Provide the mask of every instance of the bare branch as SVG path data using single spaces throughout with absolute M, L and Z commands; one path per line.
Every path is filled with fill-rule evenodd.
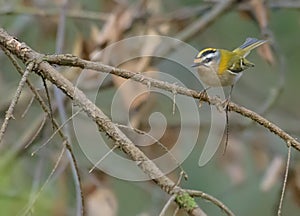
M 80 109 L 76 112 L 64 122 L 57 128 L 47 140 L 34 151 L 30 154 L 33 156 L 37 152 L 47 145 L 54 137 L 57 133 L 63 129 L 65 125 L 69 123 L 69 121 L 70 121 L 83 110 Z
M 42 120 L 39 125 L 38 128 L 35 129 L 35 133 L 32 136 L 30 140 L 26 142 L 26 146 L 25 144 L 24 147 L 25 149 L 29 147 L 37 137 L 40 133 L 44 127 L 45 123 L 46 125 L 47 115 L 44 115 Z
M 187 173 L 185 172 L 183 168 L 179 162 L 175 157 L 169 150 L 165 145 L 164 145 L 157 139 L 148 133 L 146 132 L 133 127 L 119 124 L 115 123 L 119 128 L 126 128 L 135 132 L 139 134 L 144 135 L 150 138 L 154 142 L 158 144 L 163 150 L 169 154 L 172 159 L 176 164 L 178 168 L 179 166 L 180 172 L 180 179 L 179 179 L 180 181 L 183 175 L 186 180 L 188 177 Z M 177 185 L 181 182 L 179 181 L 180 182 L 175 185 Z
M 0 143 L 1 143 L 6 130 L 8 125 L 9 120 L 12 118 L 14 118 L 13 116 L 13 112 L 15 107 L 22 92 L 22 90 L 24 86 L 28 76 L 31 71 L 33 67 L 33 63 L 29 63 L 19 83 L 18 87 L 14 96 L 6 113 L 5 118 L 0 130 Z
M 58 133 L 62 139 L 64 144 L 68 151 L 68 157 L 72 158 L 71 159 L 70 162 L 72 165 L 72 172 L 75 172 L 76 178 L 79 185 L 81 198 L 82 208 L 82 214 L 84 214 L 84 200 L 83 193 L 81 187 L 81 179 L 79 174 L 79 170 L 76 159 L 71 147 L 67 138 L 64 134 L 62 130 L 58 130 Z M 40 95 L 34 86 L 28 79 L 26 79 L 26 83 L 32 92 L 44 111 L 51 119 L 52 123 L 56 129 L 59 128 L 59 125 L 55 119 L 51 118 L 52 116 L 52 112 L 51 108 L 48 108 L 42 97 Z M 1 49 L 2 48 L 4 52 L 9 58 L 12 62 L 17 71 L 22 75 L 23 75 L 23 73 L 22 69 L 18 63 L 12 55 L 9 50 L 8 50 L 0 44 Z
M 159 216 L 165 216 L 167 211 L 167 210 L 174 200 L 175 200 L 176 196 L 174 195 L 172 195 L 164 206 L 161 212 L 160 212 Z
M 114 145 L 105 155 L 104 153 L 104 156 L 97 161 L 89 171 L 89 173 L 93 172 L 96 167 L 106 158 L 110 155 L 108 154 L 110 154 L 116 149 L 120 147 L 118 145 Z
M 54 84 L 59 88 L 69 97 L 74 101 L 74 104 L 78 106 L 97 124 L 100 131 L 105 131 L 109 138 L 113 140 L 115 144 L 120 145 L 121 149 L 133 160 L 137 162 L 137 166 L 155 182 L 159 186 L 166 192 L 171 195 L 176 194 L 176 203 L 187 212 L 191 215 L 205 215 L 196 203 L 193 198 L 188 195 L 181 187 L 177 186 L 174 187 L 174 182 L 165 175 L 144 153 L 139 150 L 125 134 L 114 124 L 111 121 L 99 108 L 86 97 L 82 91 L 78 89 L 68 80 L 52 67 L 49 63 L 43 61 L 38 63 L 34 71 Z M 6 33 L 3 29 L 0 29 L 0 45 L 15 55 L 26 64 L 29 60 L 37 60 L 41 59 L 42 55 L 34 51 L 24 43 L 22 43 Z
M 282 216 L 281 215 L 283 200 L 284 196 L 287 182 L 289 167 L 291 154 L 291 147 L 288 147 L 288 151 L 287 160 L 285 172 L 284 179 L 283 183 L 282 190 L 279 203 L 278 212 L 277 211 L 278 216 Z
M 229 216 L 234 216 L 234 213 L 224 204 L 220 201 L 214 197 L 201 191 L 193 190 L 187 190 L 185 191 L 191 195 L 191 196 L 196 197 L 200 197 L 209 201 L 213 203 L 219 207 L 221 209 Z
M 196 34 L 198 34 L 202 31 L 214 21 L 228 9 L 237 1 L 235 0 L 223 0 L 219 2 L 210 10 L 210 12 L 204 15 L 191 24 L 182 31 L 175 37 L 179 39 L 185 41 L 191 38 Z
M 155 54 L 158 55 L 163 56 L 171 50 L 176 47 L 177 48 L 179 44 L 179 41 L 186 41 L 205 30 L 208 26 L 212 24 L 215 20 L 227 11 L 236 1 L 237 0 L 222 0 L 212 7 L 210 11 L 206 13 L 185 28 L 173 37 L 179 39 L 170 44 L 161 48 L 160 46 Z
M 62 158 L 64 153 L 65 153 L 66 147 L 66 146 L 64 142 L 63 147 L 58 157 L 52 170 L 48 176 L 46 180 L 40 189 L 35 195 L 32 200 L 28 204 L 25 210 L 23 212 L 22 210 L 22 215 L 28 215 L 31 210 L 33 207 L 33 206 L 39 197 L 41 193 L 42 193 L 46 186 L 49 182 L 54 173 L 57 169 L 60 162 Z
M 10 7 L 3 7 L 0 11 L 0 15 L 29 15 L 43 17 L 56 17 L 61 12 L 57 9 L 45 9 L 29 7 L 12 7 L 8 6 Z M 109 15 L 105 13 L 89 11 L 85 10 L 70 10 L 66 11 L 66 16 L 70 18 L 82 19 L 95 20 L 105 21 L 108 19 Z
M 69 0 L 64 0 L 61 5 L 58 24 L 57 29 L 56 41 L 56 45 L 55 52 L 58 54 L 62 53 L 65 39 L 66 25 L 66 11 Z M 65 127 L 62 128 L 67 139 L 70 144 L 72 144 L 71 138 L 68 121 L 64 104 L 63 104 L 65 96 L 55 85 L 54 90 L 55 99 L 58 109 L 59 116 L 61 121 L 64 122 Z M 82 194 L 80 186 L 80 182 L 78 181 L 77 174 L 78 174 L 75 165 L 72 161 L 74 161 L 74 157 L 73 159 L 70 151 L 67 155 L 67 157 L 70 163 L 73 178 L 75 186 L 76 196 L 76 216 L 84 215 L 84 203 L 81 194 Z M 49 94 L 47 94 L 49 104 L 49 108 L 52 115 L 51 102 L 49 98 Z M 46 93 L 48 93 L 47 87 L 44 78 L 43 78 L 45 89 L 46 87 Z M 70 145 L 68 150 L 71 150 L 71 145 Z M 61 129 L 58 127 L 57 131 Z M 50 117 L 53 118 L 53 116 Z
M 21 116 L 21 118 L 24 118 L 29 110 L 35 98 L 33 97 L 35 96 L 32 96 L 27 106 Z

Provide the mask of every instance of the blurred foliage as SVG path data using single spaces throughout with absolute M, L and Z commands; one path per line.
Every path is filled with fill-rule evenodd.
M 181 183 L 182 187 L 203 191 L 216 197 L 222 201 L 237 215 L 274 215 L 277 210 L 283 179 L 284 167 L 287 149 L 281 140 L 262 127 L 252 124 L 243 131 L 242 127 L 250 121 L 234 113 L 230 114 L 230 139 L 227 153 L 223 156 L 223 145 L 208 164 L 202 168 L 198 166 L 199 157 L 209 132 L 210 113 L 208 105 L 204 105 L 199 111 L 201 118 L 201 128 L 189 124 L 185 130 L 200 132 L 196 147 L 182 165 L 189 178 Z M 200 7 L 213 4 L 194 0 L 185 1 L 175 0 L 132 1 L 73 0 L 68 3 L 68 11 L 78 11 L 79 18 L 67 17 L 64 53 L 72 53 L 87 59 L 108 45 L 122 39 L 138 35 L 159 33 L 172 37 L 209 10 L 200 10 Z M 299 42 L 300 24 L 299 8 L 276 9 L 268 10 L 268 24 L 285 65 L 281 71 L 277 53 L 273 52 L 277 63 L 271 66 L 266 63 L 260 55 L 253 54 L 248 58 L 257 64 L 255 69 L 247 71 L 235 87 L 233 101 L 259 113 L 264 104 L 278 87 L 281 75 L 285 77 L 283 91 L 274 106 L 264 115 L 269 119 L 294 136 L 300 137 L 299 118 L 300 101 L 298 99 L 300 75 L 298 61 L 300 46 Z M 33 103 L 25 117 L 21 117 L 32 96 L 26 87 L 14 114 L 15 120 L 10 121 L 0 153 L 0 215 L 20 215 L 42 186 L 53 167 L 61 148 L 61 139 L 55 139 L 32 157 L 32 152 L 44 143 L 52 133 L 49 121 L 35 140 L 28 148 L 24 148 L 29 136 L 33 136 L 34 124 L 39 122 L 43 112 L 37 102 Z M 74 149 L 81 171 L 87 207 L 94 208 L 93 202 L 99 203 L 98 215 L 158 215 L 169 197 L 151 182 L 133 182 L 117 179 L 100 172 L 87 173 L 92 166 L 80 148 L 81 144 L 89 146 L 91 152 L 98 145 L 97 138 L 89 130 L 94 127 L 87 124 L 81 132 L 87 135 L 85 142 L 78 145 L 75 135 L 73 141 Z M 1 26 L 40 53 L 55 53 L 56 33 L 60 6 L 63 1 L 15 0 L 17 1 L 0 1 Z M 216 19 L 212 25 L 186 42 L 199 50 L 205 47 L 216 47 L 232 49 L 238 46 L 248 37 L 261 38 L 261 30 L 254 20 L 238 11 L 237 7 L 232 7 L 229 12 Z M 30 210 L 31 215 L 75 215 L 75 193 L 70 172 L 63 158 L 60 166 Z M 128 105 L 133 116 L 137 116 L 135 127 L 146 131 L 150 130 L 149 117 L 154 112 L 162 113 L 169 125 L 161 142 L 170 149 L 175 142 L 171 139 L 177 137 L 180 124 L 179 112 L 172 113 L 172 97 L 161 95 L 150 97 L 144 95 L 134 104 Z M 153 60 L 152 64 L 141 58 L 121 66 L 136 72 L 138 66 L 144 71 L 160 70 L 173 75 L 191 89 L 201 90 L 202 87 L 192 74 L 184 73 L 186 69 L 175 63 L 158 59 Z M 2 123 L 6 111 L 20 78 L 5 55 L 0 52 L 0 118 Z M 289 181 L 283 207 L 283 215 L 298 215 L 300 202 L 299 183 L 299 153 L 293 150 Z M 115 77 L 107 77 L 105 82 L 112 84 L 100 91 L 97 97 L 97 104 L 107 115 L 111 115 L 111 105 L 113 96 L 123 81 Z M 267 178 L 266 174 L 276 157 L 281 158 L 281 165 L 276 168 L 272 183 L 265 192 L 262 188 L 262 184 Z M 208 215 L 224 215 L 221 211 L 211 203 L 198 198 L 199 204 Z M 107 26 L 112 27 L 106 22 L 113 13 L 120 19 L 115 23 L 120 24 L 116 32 L 108 31 L 107 36 L 102 30 Z M 64 68 L 62 73 L 75 83 L 80 71 L 72 68 Z M 143 149 L 151 157 L 164 154 L 164 150 L 157 146 Z M 103 14 L 105 19 L 87 19 L 79 16 L 90 11 Z M 122 55 L 127 55 L 126 51 L 119 50 L 105 63 L 111 64 Z M 95 74 L 91 74 L 82 88 L 97 86 L 93 81 Z M 126 116 L 121 113 L 117 123 L 128 125 Z M 133 89 L 125 89 L 124 104 L 130 91 L 145 87 L 134 86 Z M 56 12 L 53 16 L 32 15 L 37 12 L 51 12 Z M 42 88 L 40 79 L 33 75 L 29 78 Z M 175 182 L 178 177 L 178 172 L 174 172 L 169 175 Z M 95 195 L 98 189 L 105 189 L 105 193 L 100 190 L 101 197 Z M 154 118 L 154 125 L 158 127 L 161 122 Z M 151 104 L 144 110 L 140 108 L 145 104 Z M 172 215 L 175 205 L 167 212 Z M 286 1 L 267 1 L 275 4 Z M 71 108 L 69 104 L 65 106 L 71 114 Z M 187 137 L 182 144 L 190 143 Z M 142 10 L 132 10 L 139 5 Z M 186 215 L 182 211 L 177 215 Z M 117 2 L 124 2 L 121 7 Z M 129 14 L 122 14 L 126 9 Z M 189 113 L 192 120 L 194 113 Z M 290 1 L 296 5 L 298 1 Z M 26 8 L 33 9 L 30 13 Z M 196 52 L 189 55 L 195 56 Z M 117 10 L 121 11 L 118 16 Z

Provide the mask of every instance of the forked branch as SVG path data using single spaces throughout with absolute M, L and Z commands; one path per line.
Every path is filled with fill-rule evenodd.
M 18 57 L 26 65 L 31 62 L 36 62 L 32 70 L 51 82 L 63 91 L 67 96 L 73 100 L 74 104 L 80 107 L 97 125 L 100 131 L 104 131 L 108 136 L 109 138 L 113 140 L 115 144 L 119 146 L 132 160 L 137 162 L 137 166 L 155 182 L 159 186 L 166 192 L 171 195 L 176 194 L 176 201 L 178 205 L 191 215 L 205 216 L 205 214 L 199 207 L 191 196 L 185 192 L 185 190 L 178 186 L 161 171 L 143 152 L 139 150 L 129 138 L 93 103 L 88 99 L 82 91 L 78 89 L 68 80 L 57 71 L 47 62 L 42 60 L 43 56 L 33 50 L 24 43 L 22 43 L 10 35 L 0 28 L 0 45 Z
M 176 201 L 179 206 L 183 208 L 191 215 L 202 215 L 204 214 L 187 191 L 178 186 L 166 176 L 162 172 L 144 153 L 140 151 L 128 137 L 93 103 L 85 96 L 83 92 L 78 89 L 69 81 L 57 71 L 50 64 L 55 64 L 69 66 L 74 66 L 82 68 L 95 70 L 116 75 L 128 79 L 132 79 L 145 85 L 149 85 L 172 92 L 179 94 L 186 95 L 209 103 L 218 107 L 222 101 L 217 98 L 211 98 L 196 91 L 144 76 L 140 73 L 136 73 L 126 70 L 116 68 L 99 63 L 83 60 L 75 56 L 69 55 L 57 55 L 45 56 L 33 50 L 25 44 L 20 42 L 16 39 L 8 34 L 2 29 L 0 29 L 0 45 L 4 47 L 19 58 L 26 65 L 31 62 L 38 62 L 32 70 L 51 82 L 59 88 L 97 124 L 100 131 L 104 131 L 132 160 L 136 161 L 138 166 L 158 185 L 166 192 L 171 195 L 176 195 Z M 283 139 L 289 145 L 300 151 L 300 143 L 276 125 L 254 112 L 231 102 L 228 105 L 229 111 L 233 111 L 253 120 L 266 128 Z M 186 200 L 193 205 L 189 205 L 182 203 Z

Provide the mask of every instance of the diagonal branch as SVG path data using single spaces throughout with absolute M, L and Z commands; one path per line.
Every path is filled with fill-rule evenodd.
M 52 111 L 50 107 L 48 108 L 42 97 L 40 95 L 34 86 L 29 80 L 30 79 L 26 79 L 26 83 L 34 95 L 36 100 L 38 101 L 41 106 L 43 110 L 51 120 L 53 125 L 55 129 L 59 129 L 58 132 L 59 135 L 62 139 L 67 151 L 71 158 L 70 162 L 75 169 L 75 173 L 77 180 L 75 181 L 79 182 L 79 186 L 81 198 L 82 213 L 84 216 L 84 199 L 82 189 L 82 185 L 80 176 L 79 171 L 79 167 L 78 167 L 76 159 L 70 144 L 67 138 L 64 133 L 60 128 L 59 130 L 60 127 L 57 121 L 53 118 L 52 117 Z M 20 66 L 9 51 L 0 45 L 4 52 L 8 57 L 9 58 L 16 69 L 20 74 L 20 75 L 24 76 L 24 74 Z M 38 133 L 38 132 L 35 133 L 37 134 L 33 136 L 31 140 L 29 140 L 25 147 L 26 148 L 32 141 Z M 36 131 L 39 131 L 42 127 L 41 125 L 40 128 Z M 43 125 L 43 123 L 40 124 Z
M 185 192 L 185 190 L 178 186 L 174 186 L 174 182 L 167 177 L 144 153 L 140 151 L 128 137 L 114 124 L 111 121 L 97 106 L 88 99 L 82 91 L 78 89 L 68 80 L 57 71 L 48 63 L 44 61 L 40 62 L 42 55 L 33 50 L 24 43 L 19 42 L 18 40 L 8 34 L 2 29 L 0 27 L 0 45 L 15 55 L 26 64 L 31 61 L 39 62 L 34 67 L 33 71 L 42 76 L 54 84 L 64 92 L 69 97 L 73 100 L 74 104 L 80 107 L 97 125 L 100 131 L 103 131 L 133 160 L 137 162 L 137 166 L 155 182 L 159 186 L 166 192 L 171 195 L 176 194 L 176 201 L 178 205 L 184 209 L 191 215 L 205 215 L 205 214 L 196 203 L 194 199 Z
M 99 63 L 87 61 L 71 55 L 57 55 L 45 56 L 33 50 L 25 44 L 20 42 L 8 34 L 2 29 L 0 29 L 0 45 L 4 47 L 21 59 L 25 64 L 31 61 L 44 60 L 34 68 L 37 73 L 42 75 L 58 87 L 73 100 L 75 104 L 82 108 L 91 119 L 95 121 L 101 131 L 105 131 L 108 136 L 129 156 L 135 161 L 137 161 L 137 165 L 166 192 L 172 195 L 174 194 L 182 196 L 175 199 L 178 205 L 182 207 L 192 215 L 198 215 L 194 212 L 199 212 L 200 208 L 196 205 L 191 208 L 184 205 L 181 198 L 186 198 L 187 191 L 178 186 L 173 187 L 175 184 L 161 172 L 159 168 L 140 151 L 118 128 L 103 112 L 90 101 L 86 97 L 80 90 L 73 86 L 70 82 L 47 63 L 84 68 L 112 74 L 139 82 L 145 85 L 155 87 L 179 94 L 186 95 L 209 103 L 218 107 L 222 101 L 217 98 L 211 98 L 206 95 L 201 94 L 196 91 L 144 76 L 140 73 L 135 73 L 131 71 L 120 69 Z M 295 139 L 276 125 L 254 112 L 231 102 L 228 105 L 228 109 L 252 120 L 266 128 L 284 140 L 288 146 L 292 145 L 295 149 L 300 150 L 300 143 Z

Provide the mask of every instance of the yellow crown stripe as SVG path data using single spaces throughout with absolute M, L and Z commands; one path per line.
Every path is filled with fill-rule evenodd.
M 206 48 L 202 50 L 201 50 L 196 57 L 197 58 L 203 57 L 202 56 L 202 54 L 208 52 L 214 52 L 217 50 L 214 48 Z

